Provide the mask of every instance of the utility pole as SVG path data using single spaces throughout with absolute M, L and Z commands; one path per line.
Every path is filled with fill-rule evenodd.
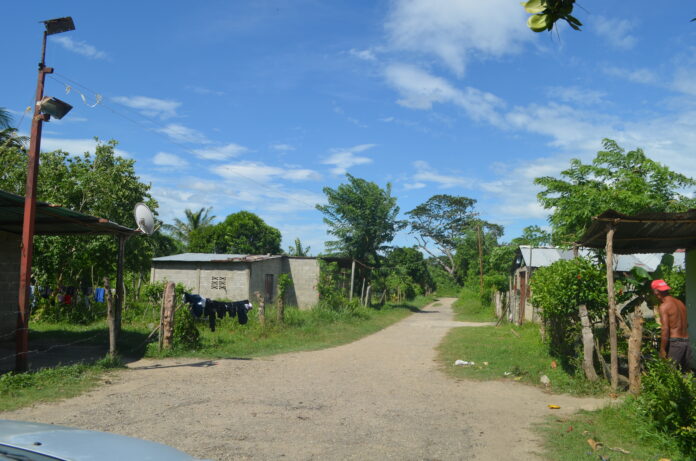
M 74 30 L 73 18 L 68 17 L 44 21 L 45 29 L 43 35 L 41 57 L 38 67 L 38 81 L 36 91 L 34 113 L 32 121 L 25 193 L 25 202 L 23 218 L 18 307 L 18 312 L 16 334 L 16 352 L 15 371 L 22 372 L 28 370 L 28 333 L 29 311 L 31 292 L 31 278 L 33 254 L 33 241 L 35 226 L 36 202 L 36 191 L 39 166 L 39 159 L 42 123 L 50 119 L 50 115 L 42 112 L 42 106 L 45 78 L 46 74 L 53 74 L 53 68 L 45 67 L 46 37 L 53 34 Z

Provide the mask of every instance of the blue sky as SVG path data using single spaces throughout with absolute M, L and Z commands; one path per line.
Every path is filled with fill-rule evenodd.
M 389 181 L 403 213 L 438 193 L 464 195 L 478 200 L 477 208 L 483 218 L 506 226 L 505 239 L 516 237 L 524 226 L 546 223 L 546 212 L 536 203 L 534 177 L 558 174 L 572 157 L 590 160 L 606 136 L 628 148 L 643 147 L 649 156 L 684 174 L 696 176 L 693 151 L 696 144 L 696 22 L 696 8 L 683 2 L 611 1 L 585 0 L 575 13 L 586 26 L 578 33 L 562 25 L 557 32 L 536 34 L 525 27 L 527 15 L 516 0 L 273 1 L 141 2 L 35 1 L 5 5 L 2 38 L 5 67 L 0 105 L 12 110 L 22 132 L 28 132 L 29 116 L 21 116 L 33 99 L 43 20 L 71 15 L 78 29 L 49 39 L 47 62 L 57 73 L 47 79 L 46 92 L 75 106 L 66 118 L 44 125 L 43 150 L 63 149 L 75 154 L 94 149 L 93 137 L 118 140 L 121 154 L 136 159 L 137 173 L 150 184 L 164 222 L 183 216 L 183 210 L 211 206 L 218 219 L 238 210 L 250 210 L 281 230 L 286 248 L 297 236 L 317 253 L 329 237 L 315 204 L 325 200 L 321 188 L 345 182 L 345 172 L 384 185 Z M 411 246 L 415 241 L 406 232 L 398 236 L 394 244 Z

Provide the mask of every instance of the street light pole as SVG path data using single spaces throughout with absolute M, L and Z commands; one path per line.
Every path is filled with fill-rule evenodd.
M 18 312 L 16 334 L 16 352 L 15 371 L 22 372 L 28 370 L 28 331 L 33 251 L 33 240 L 35 227 L 36 195 L 37 180 L 39 169 L 39 159 L 42 123 L 50 118 L 49 115 L 41 113 L 41 102 L 43 98 L 45 75 L 53 72 L 53 68 L 45 66 L 46 39 L 48 35 L 74 30 L 74 24 L 70 17 L 44 21 L 46 29 L 43 33 L 41 60 L 39 64 L 34 113 L 32 120 L 25 195 L 25 202 L 23 218 L 19 289 Z

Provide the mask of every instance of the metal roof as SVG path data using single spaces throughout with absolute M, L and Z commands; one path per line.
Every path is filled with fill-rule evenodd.
M 517 263 L 518 267 L 523 261 L 525 266 L 530 267 L 546 267 L 559 260 L 568 260 L 573 258 L 573 251 L 567 249 L 552 247 L 540 247 L 538 248 L 525 245 L 522 245 L 518 248 L 523 259 Z M 623 272 L 628 271 L 637 266 L 641 267 L 650 272 L 654 271 L 659 264 L 664 253 L 637 253 L 635 254 L 621 254 L 616 256 L 614 262 L 615 271 Z M 685 266 L 685 252 L 679 251 L 674 253 L 674 266 L 684 268 Z M 590 257 L 594 256 L 594 250 L 589 248 L 580 248 L 578 251 L 579 256 L 586 257 Z
M 284 256 L 280 255 L 256 255 L 234 254 L 220 254 L 198 253 L 184 253 L 182 254 L 153 258 L 152 262 L 250 262 L 271 259 L 280 258 Z
M 579 242 L 584 246 L 594 248 L 604 248 L 606 244 L 606 236 L 609 225 L 615 226 L 615 233 L 613 239 L 613 251 L 618 254 L 672 252 L 678 249 L 688 249 L 696 247 L 696 208 L 686 212 L 678 213 L 649 213 L 634 215 L 626 215 L 612 210 L 608 210 L 598 216 L 593 217 L 593 222 Z
M 131 234 L 137 231 L 105 219 L 73 211 L 67 208 L 43 202 L 37 200 L 36 205 L 35 234 L 40 235 L 94 234 Z M 0 231 L 21 235 L 23 224 L 25 197 L 13 194 L 0 190 Z

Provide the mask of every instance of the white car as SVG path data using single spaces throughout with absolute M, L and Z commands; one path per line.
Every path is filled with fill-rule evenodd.
M 108 433 L 47 424 L 7 420 L 0 420 L 0 461 L 53 461 L 57 460 L 72 461 L 107 461 L 146 460 L 190 461 L 198 459 L 169 446 L 149 441 Z

